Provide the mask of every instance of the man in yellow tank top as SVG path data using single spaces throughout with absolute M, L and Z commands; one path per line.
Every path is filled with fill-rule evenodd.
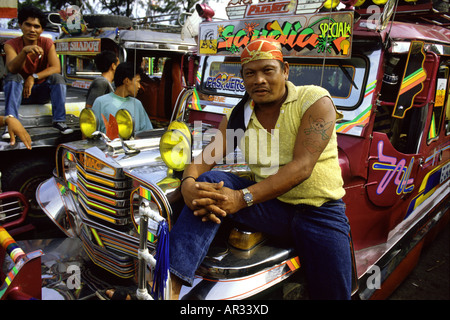
M 267 40 L 259 39 L 250 43 L 241 55 L 242 75 L 246 90 L 246 97 L 233 110 L 230 116 L 223 120 L 219 127 L 220 135 L 211 142 L 210 148 L 213 152 L 200 154 L 184 172 L 180 188 L 186 205 L 171 232 L 170 253 L 170 270 L 172 274 L 174 299 L 182 284 L 192 285 L 195 272 L 206 254 L 208 248 L 223 219 L 229 218 L 275 237 L 286 239 L 292 243 L 299 255 L 301 264 L 305 271 L 310 299 L 350 299 L 351 289 L 351 257 L 348 220 L 345 214 L 345 205 L 341 199 L 345 194 L 338 157 L 335 123 L 341 116 L 325 89 L 315 86 L 295 86 L 288 81 L 289 65 L 284 61 L 279 44 Z M 241 129 L 246 130 L 239 143 L 246 160 L 255 176 L 254 182 L 229 173 L 210 171 L 230 151 L 226 139 L 228 131 Z

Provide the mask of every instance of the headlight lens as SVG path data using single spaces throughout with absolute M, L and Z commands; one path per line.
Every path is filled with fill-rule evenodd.
M 186 123 L 179 121 L 173 121 L 169 124 L 168 129 L 169 130 L 175 130 L 175 129 L 180 131 L 187 137 L 190 144 L 191 144 L 192 140 L 192 135 Z
M 169 130 L 162 135 L 160 142 L 160 149 L 161 157 L 168 167 L 176 171 L 180 171 L 184 170 L 185 166 L 190 162 L 191 156 L 191 145 L 189 139 L 182 131 L 177 129 L 173 130 Z
M 97 130 L 98 124 L 98 120 L 95 115 L 91 108 L 85 108 L 81 111 L 79 119 L 81 132 L 88 138 L 92 138 L 92 134 Z
M 339 4 L 339 0 L 328 0 L 324 2 L 324 7 L 327 9 L 338 7 L 336 6 Z
M 127 140 L 132 136 L 134 127 L 133 119 L 129 111 L 125 109 L 121 109 L 116 113 L 115 117 L 118 125 L 118 129 L 119 135 L 122 139 Z

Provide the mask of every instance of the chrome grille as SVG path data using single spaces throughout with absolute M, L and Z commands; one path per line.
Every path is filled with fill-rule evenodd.
M 78 199 L 87 214 L 92 217 L 103 220 L 116 225 L 124 225 L 131 223 L 130 210 L 130 198 L 132 183 L 131 178 L 119 179 L 98 175 L 94 173 L 86 171 L 77 163 L 77 189 Z

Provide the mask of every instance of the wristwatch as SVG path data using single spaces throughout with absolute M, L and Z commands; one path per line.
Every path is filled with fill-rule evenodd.
M 39 80 L 39 78 L 38 74 L 34 73 L 33 72 L 32 76 L 34 79 L 35 80 Z
M 253 196 L 250 191 L 246 188 L 245 188 L 243 189 L 242 189 L 244 201 L 246 202 L 248 207 L 251 207 L 249 206 L 253 205 Z
M 3 118 L 6 120 L 8 118 L 15 118 L 15 116 L 11 114 L 7 115 Z

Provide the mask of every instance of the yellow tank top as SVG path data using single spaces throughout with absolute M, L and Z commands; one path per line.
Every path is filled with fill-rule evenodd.
M 311 105 L 324 96 L 330 96 L 327 90 L 317 86 L 294 86 L 291 82 L 287 82 L 288 95 L 281 108 L 274 132 L 269 132 L 264 129 L 253 111 L 250 117 L 246 132 L 239 145 L 250 168 L 254 175 L 257 182 L 276 173 L 278 169 L 292 160 L 295 141 L 302 116 Z M 320 156 L 309 178 L 291 190 L 277 198 L 281 201 L 292 204 L 303 204 L 319 206 L 328 201 L 342 198 L 345 194 L 340 165 L 339 167 L 336 130 L 334 130 L 329 142 L 325 149 Z M 337 118 L 342 118 L 342 114 L 336 110 Z

